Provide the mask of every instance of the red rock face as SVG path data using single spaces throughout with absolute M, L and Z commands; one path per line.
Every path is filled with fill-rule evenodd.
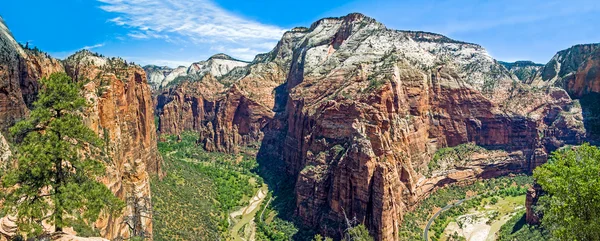
M 92 80 L 85 86 L 86 98 L 90 100 L 91 105 L 86 112 L 84 120 L 100 137 L 109 141 L 108 149 L 112 160 L 102 181 L 120 198 L 127 201 L 128 205 L 122 214 L 115 216 L 103 216 L 94 224 L 101 232 L 102 236 L 109 239 L 130 238 L 131 232 L 125 221 L 129 218 L 139 217 L 141 222 L 138 232 L 143 231 L 151 240 L 152 236 L 152 213 L 134 213 L 135 201 L 141 206 L 151 206 L 151 199 L 149 174 L 162 175 L 161 166 L 162 159 L 157 149 L 157 137 L 154 116 L 152 94 L 143 69 L 137 66 L 125 65 L 120 59 L 107 59 L 96 57 L 84 51 L 66 60 L 66 70 L 75 79 L 82 81 L 86 79 Z
M 62 65 L 59 61 L 39 52 L 35 52 L 31 50 L 23 50 L 11 39 L 7 39 L 0 37 L 2 52 L 0 60 L 0 130 L 5 130 L 17 121 L 26 117 L 29 111 L 28 107 L 34 102 L 37 91 L 37 80 L 41 78 L 48 77 L 51 73 L 65 71 Z
M 120 198 L 127 201 L 128 205 L 121 215 L 113 216 L 102 216 L 95 224 L 100 230 L 103 237 L 111 239 L 129 238 L 131 231 L 124 221 L 131 217 L 139 216 L 142 224 L 140 228 L 152 240 L 152 230 L 151 213 L 133 214 L 133 200 L 142 205 L 150 205 L 149 173 L 161 175 L 161 158 L 157 150 L 157 140 L 151 91 L 147 83 L 146 75 L 140 67 L 107 63 L 116 63 L 92 55 L 88 52 L 83 52 L 71 57 L 64 63 L 52 58 L 41 52 L 30 50 L 23 50 L 12 38 L 0 20 L 0 46 L 3 50 L 0 55 L 0 129 L 5 130 L 17 121 L 28 115 L 28 106 L 35 101 L 38 88 L 37 80 L 56 72 L 66 72 L 75 79 L 80 80 L 87 79 L 91 80 L 85 87 L 86 99 L 90 100 L 90 106 L 84 114 L 84 122 L 102 138 L 109 140 L 108 148 L 110 155 L 110 163 L 107 167 L 107 173 L 101 180 Z
M 211 151 L 230 152 L 228 153 L 238 152 L 240 147 L 247 146 L 258 147 L 263 137 L 261 129 L 272 119 L 274 114 L 270 109 L 247 97 L 239 89 L 235 84 L 226 92 L 218 93 L 225 90 L 223 86 L 209 75 L 199 82 L 188 82 L 167 91 L 157 97 L 157 107 L 160 118 L 159 129 L 161 133 L 172 134 L 179 134 L 184 131 L 195 131 L 200 134 L 199 139 L 206 150 Z
M 316 228 L 330 235 L 337 235 L 345 218 L 355 218 L 365 224 L 377 240 L 398 240 L 398 232 L 403 216 L 436 189 L 449 183 L 470 181 L 518 172 L 528 172 L 545 161 L 549 152 L 567 143 L 578 144 L 584 135 L 581 111 L 565 91 L 557 88 L 532 89 L 522 84 L 488 55 L 481 46 L 457 41 L 432 33 L 394 31 L 361 14 L 352 14 L 345 17 L 323 19 L 306 28 L 296 28 L 286 34 L 272 52 L 259 56 L 240 74 L 229 75 L 217 82 L 206 76 L 205 81 L 185 83 L 161 94 L 158 98 L 161 132 L 175 134 L 185 130 L 198 131 L 207 150 L 232 151 L 232 146 L 263 140 L 258 156 L 267 163 L 283 162 L 290 176 L 295 177 L 296 214 L 306 226 Z M 428 170 L 428 164 L 436 150 L 469 142 L 488 148 L 487 152 L 474 154 L 467 163 L 456 163 L 439 170 Z M 234 83 L 230 89 L 219 83 Z
M 538 78 L 534 80 L 533 84 L 539 86 L 544 86 L 553 85 L 560 86 L 566 90 L 573 99 L 578 99 L 583 111 L 583 121 L 585 125 L 586 133 L 586 141 L 593 143 L 597 143 L 600 138 L 600 127 L 598 123 L 598 119 L 600 114 L 600 44 L 588 44 L 586 45 L 577 45 L 565 50 L 558 52 L 537 76 Z M 527 196 L 526 209 L 527 207 L 526 219 L 529 224 L 540 224 L 540 214 L 535 212 L 534 208 L 540 196 L 544 193 L 540 186 L 536 184 L 528 191 Z
M 571 106 L 571 101 L 564 91 L 556 89 L 546 93 L 533 93 L 525 91 L 512 98 L 522 98 L 538 106 L 528 106 L 520 110 L 524 114 L 507 111 L 514 103 L 510 101 L 499 103 L 492 102 L 479 92 L 470 88 L 454 88 L 443 85 L 449 81 L 442 70 L 428 78 L 418 72 L 401 76 L 392 76 L 390 82 L 377 91 L 356 97 L 352 100 L 339 97 L 332 100 L 315 103 L 313 94 L 321 94 L 305 91 L 312 83 L 307 79 L 292 89 L 287 109 L 287 130 L 282 152 L 290 173 L 298 176 L 296 185 L 297 213 L 308 226 L 318 227 L 320 223 L 341 223 L 345 217 L 355 217 L 367 225 L 378 240 L 397 240 L 403 214 L 408 211 L 437 187 L 450 183 L 493 177 L 518 172 L 528 172 L 546 160 L 547 152 L 566 142 L 578 143 L 583 134 L 577 126 L 558 126 L 561 122 L 557 115 L 550 115 L 554 109 L 564 111 Z M 425 168 L 435 150 L 447 146 L 454 146 L 470 141 L 492 150 L 501 150 L 504 154 L 497 157 L 485 156 L 480 158 L 495 161 L 475 163 L 442 174 L 427 177 L 416 171 Z M 411 73 L 410 68 L 397 71 Z

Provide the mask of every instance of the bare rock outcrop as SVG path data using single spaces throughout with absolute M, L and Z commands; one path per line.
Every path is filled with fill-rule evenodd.
M 152 234 L 152 213 L 134 213 L 134 204 L 130 201 L 150 203 L 151 196 L 149 182 L 149 174 L 156 174 L 161 175 L 161 158 L 156 146 L 157 140 L 156 129 L 154 121 L 152 95 L 143 69 L 138 66 L 126 64 L 122 59 L 101 57 L 88 51 L 81 51 L 70 57 L 64 62 L 68 74 L 79 81 L 90 81 L 85 87 L 86 93 L 86 99 L 90 100 L 91 105 L 86 112 L 84 120 L 100 137 L 109 141 L 108 148 L 112 162 L 107 167 L 107 172 L 102 180 L 116 196 L 126 201 L 128 205 L 123 214 L 116 217 L 105 216 L 96 221 L 96 227 L 100 229 L 102 236 L 111 239 L 120 238 L 129 238 L 132 232 L 126 222 L 134 218 L 139 219 L 142 224 L 135 232 L 142 232 L 150 238 Z
M 227 74 L 236 68 L 248 65 L 248 62 L 238 60 L 224 54 L 218 54 L 211 56 L 208 60 L 192 63 L 189 67 L 181 66 L 173 69 L 165 66 L 148 65 L 143 67 L 147 74 L 148 82 L 155 91 L 173 84 L 173 82 L 178 83 L 185 80 L 199 80 L 207 74 L 217 78 Z
M 120 198 L 126 201 L 128 206 L 120 216 L 102 216 L 95 225 L 100 230 L 103 237 L 110 239 L 129 238 L 132 231 L 127 224 L 128 220 L 140 218 L 141 225 L 135 228 L 137 233 L 144 233 L 148 238 L 152 239 L 152 228 L 151 213 L 133 213 L 135 202 L 150 205 L 149 173 L 161 175 L 161 158 L 157 150 L 157 138 L 154 120 L 154 106 L 150 88 L 147 83 L 146 74 L 141 67 L 127 64 L 122 59 L 112 58 L 105 58 L 86 51 L 81 51 L 64 61 L 59 61 L 36 49 L 25 49 L 15 41 L 7 27 L 0 20 L 0 104 L 0 130 L 4 131 L 17 121 L 28 116 L 30 106 L 35 100 L 38 88 L 37 80 L 56 72 L 66 72 L 77 81 L 89 81 L 85 86 L 86 99 L 90 100 L 90 106 L 84 115 L 84 122 L 109 143 L 107 147 L 110 154 L 110 163 L 107 167 L 107 173 L 101 180 Z M 0 224 L 4 234 L 14 234 L 9 217 L 4 217 Z M 10 150 L 6 148 L 4 137 L 0 139 L 0 156 L 4 164 Z
M 397 240 L 403 215 L 437 188 L 449 183 L 492 177 L 517 172 L 528 172 L 545 161 L 549 152 L 567 143 L 579 143 L 585 134 L 581 120 L 581 109 L 576 106 L 565 91 L 557 88 L 533 89 L 521 84 L 515 77 L 486 53 L 480 46 L 453 40 L 437 34 L 389 30 L 374 20 L 359 14 L 352 14 L 344 17 L 323 19 L 303 30 L 291 49 L 291 63 L 284 87 L 288 97 L 284 102 L 285 107 L 268 126 L 262 149 L 271 151 L 270 157 L 281 157 L 286 164 L 289 173 L 296 176 L 296 212 L 306 225 L 323 229 L 327 232 L 337 234 L 335 226 L 323 228 L 323 223 L 341 223 L 345 216 L 354 217 L 366 224 L 377 240 Z M 460 166 L 429 176 L 425 175 L 429 162 L 437 149 L 455 146 L 469 142 L 493 151 Z
M 433 33 L 391 30 L 375 20 L 360 14 L 352 14 L 339 18 L 328 18 L 317 21 L 309 28 L 295 28 L 287 32 L 271 52 L 257 56 L 251 64 L 237 69 L 219 78 L 209 77 L 174 86 L 157 97 L 161 132 L 175 134 L 185 130 L 198 131 L 207 150 L 231 151 L 231 144 L 247 145 L 254 141 L 262 142 L 259 158 L 285 164 L 288 173 L 295 177 L 296 213 L 305 224 L 336 236 L 344 217 L 355 217 L 366 225 L 377 240 L 397 240 L 403 215 L 436 189 L 449 183 L 468 181 L 519 172 L 528 172 L 546 161 L 548 153 L 563 145 L 580 143 L 585 134 L 581 109 L 564 90 L 555 87 L 531 88 L 491 57 L 481 46 L 458 41 Z M 472 142 L 488 151 L 475 153 L 467 161 L 454 163 L 435 170 L 429 170 L 428 164 L 438 149 L 455 146 Z
M 52 58 L 36 49 L 24 49 L 17 43 L 1 17 L 0 18 L 0 54 L 0 85 L 0 130 L 4 131 L 10 126 L 27 115 L 29 111 L 28 108 L 33 103 L 37 89 L 37 80 L 41 78 L 49 76 L 49 74 L 60 71 L 64 71 L 62 64 L 57 60 Z

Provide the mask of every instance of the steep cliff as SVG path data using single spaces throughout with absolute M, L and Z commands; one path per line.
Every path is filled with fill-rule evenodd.
M 140 207 L 151 206 L 150 199 L 149 174 L 160 174 L 161 158 L 157 149 L 157 138 L 153 112 L 153 105 L 151 91 L 147 83 L 146 75 L 143 69 L 138 66 L 126 64 L 121 58 L 104 58 L 87 51 L 81 51 L 65 59 L 65 67 L 68 74 L 79 81 L 90 81 L 85 87 L 86 99 L 90 100 L 91 105 L 86 112 L 84 120 L 100 137 L 108 141 L 108 148 L 112 162 L 107 168 L 107 172 L 102 182 L 106 184 L 117 197 L 127 201 L 127 207 L 123 214 L 117 217 L 103 217 L 96 223 L 96 227 L 100 229 L 102 236 L 111 239 L 120 238 L 128 238 L 132 232 L 126 223 L 134 219 L 139 219 L 141 226 L 135 228 L 151 238 L 152 232 L 152 213 L 144 211 L 134 212 L 136 206 Z
M 360 15 L 350 15 L 343 18 L 322 20 L 312 25 L 301 44 L 295 46 L 291 68 L 287 80 L 288 99 L 285 113 L 284 142 L 279 148 L 291 174 L 297 175 L 296 192 L 297 213 L 307 225 L 315 227 L 329 220 L 339 223 L 345 216 L 354 217 L 367 225 L 378 240 L 397 240 L 403 214 L 438 186 L 471 178 L 489 177 L 510 172 L 526 172 L 545 161 L 548 152 L 565 143 L 578 143 L 583 133 L 580 112 L 563 90 L 555 88 L 532 90 L 522 85 L 479 46 L 452 40 L 436 34 L 395 31 L 387 29 L 373 20 Z M 488 149 L 504 152 L 501 158 L 454 168 L 429 177 L 423 175 L 432 156 L 437 149 L 459 145 L 469 141 Z
M 568 49 L 560 51 L 539 71 L 531 81 L 532 85 L 538 87 L 556 86 L 565 89 L 573 99 L 579 99 L 582 108 L 585 126 L 587 132 L 588 142 L 597 143 L 600 138 L 600 99 L 600 44 L 583 44 L 581 45 L 576 45 Z
M 582 45 L 576 45 L 568 49 L 560 51 L 537 73 L 531 84 L 537 87 L 558 86 L 565 89 L 573 99 L 577 99 L 579 105 L 582 110 L 584 124 L 586 132 L 586 141 L 597 144 L 600 140 L 600 44 L 584 44 Z M 531 189 L 528 193 L 527 198 L 527 222 L 531 224 L 535 224 L 539 223 L 540 217 L 534 212 L 533 208 L 542 192 L 541 188 L 535 184 L 535 189 Z
M 0 119 L 0 131 L 4 131 L 17 121 L 25 117 L 28 113 L 28 107 L 34 101 L 37 90 L 37 79 L 49 76 L 52 72 L 64 71 L 62 64 L 57 60 L 52 58 L 36 49 L 23 49 L 14 39 L 1 17 L 0 18 Z
M 580 109 L 563 89 L 553 87 L 531 88 L 487 54 L 481 46 L 458 41 L 433 33 L 391 30 L 372 19 L 360 14 L 352 14 L 340 18 L 328 18 L 317 21 L 309 28 L 295 28 L 286 33 L 271 52 L 257 56 L 252 63 L 216 79 L 210 77 L 174 86 L 159 96 L 160 130 L 164 133 L 177 133 L 187 129 L 197 131 L 208 150 L 229 150 L 230 144 L 247 145 L 262 138 L 259 157 L 268 163 L 283 162 L 289 174 L 295 177 L 296 213 L 305 225 L 318 228 L 333 235 L 345 217 L 354 217 L 366 224 L 377 240 L 397 240 L 403 215 L 435 189 L 448 183 L 495 176 L 513 172 L 528 172 L 545 161 L 548 153 L 566 143 L 577 144 L 585 134 Z M 488 150 L 471 157 L 471 161 L 440 165 L 440 169 L 430 170 L 428 165 L 437 149 L 456 146 L 465 143 L 473 143 Z M 235 101 L 238 97 L 252 104 L 242 105 Z M 223 136 L 233 136 L 232 141 L 224 141 Z M 235 116 L 253 116 L 236 120 Z M 218 116 L 234 116 L 226 119 Z M 224 130 L 216 126 L 228 126 Z
M 152 232 L 151 213 L 134 213 L 135 206 L 150 206 L 149 173 L 160 174 L 161 157 L 158 153 L 156 145 L 157 140 L 154 119 L 151 91 L 147 84 L 145 72 L 140 67 L 124 64 L 122 60 L 102 58 L 85 51 L 80 52 L 70 57 L 65 61 L 59 61 L 36 49 L 23 49 L 14 39 L 4 24 L 0 21 L 0 92 L 0 127 L 3 132 L 14 123 L 28 115 L 28 106 L 35 101 L 38 86 L 36 81 L 53 73 L 65 71 L 78 81 L 89 81 L 85 87 L 86 99 L 90 100 L 90 106 L 84 115 L 84 121 L 103 138 L 109 142 L 108 147 L 111 161 L 106 174 L 101 180 L 119 197 L 127 201 L 128 206 L 122 215 L 114 217 L 104 216 L 95 224 L 105 238 L 114 239 L 121 237 L 128 238 L 131 231 L 125 221 L 139 218 L 141 225 L 135 228 L 151 238 Z M 0 220 L 3 235 L 14 233 L 15 227 L 8 216 Z M 6 153 L 4 145 L 0 145 L 1 155 L 3 159 Z

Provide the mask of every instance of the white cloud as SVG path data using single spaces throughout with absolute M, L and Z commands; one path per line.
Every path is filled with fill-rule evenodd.
M 106 44 L 103 43 L 99 43 L 101 44 L 97 44 L 90 46 L 85 46 L 80 49 L 82 49 L 89 50 L 102 47 Z
M 221 51 L 246 60 L 251 59 L 257 54 L 271 50 L 286 30 L 276 26 L 264 24 L 237 16 L 218 6 L 212 0 L 198 0 L 194 1 L 186 0 L 96 0 L 105 4 L 99 7 L 105 11 L 118 14 L 115 18 L 107 20 L 117 25 L 127 27 L 130 31 L 127 36 L 134 39 L 163 39 L 171 43 L 217 44 L 223 47 Z

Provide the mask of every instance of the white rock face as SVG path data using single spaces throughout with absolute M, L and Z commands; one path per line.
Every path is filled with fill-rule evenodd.
M 8 143 L 2 134 L 0 132 L 0 165 L 2 165 L 6 163 L 9 159 L 12 153 L 11 152 Z
M 168 67 L 159 67 L 150 65 L 144 67 L 149 81 L 154 89 L 159 89 L 166 86 L 175 80 L 183 77 L 195 80 L 201 79 L 204 75 L 209 74 L 217 78 L 224 76 L 237 67 L 243 67 L 248 65 L 249 63 L 231 58 L 231 57 L 224 54 L 218 54 L 211 57 L 207 60 L 194 63 L 188 67 L 182 66 L 172 69 Z
M 308 32 L 293 48 L 300 49 L 304 52 L 304 73 L 330 73 L 332 69 L 354 66 L 363 63 L 382 61 L 387 56 L 393 56 L 397 59 L 404 59 L 414 66 L 424 69 L 430 69 L 442 66 L 456 69 L 461 80 L 479 90 L 490 87 L 501 82 L 511 82 L 515 79 L 488 54 L 486 50 L 478 45 L 453 40 L 441 35 L 423 32 L 399 31 L 387 29 L 384 25 L 370 18 L 357 15 L 355 21 L 351 23 L 337 19 L 324 19 L 315 23 Z
M 0 34 L 0 38 L 4 44 L 9 45 L 10 45 L 8 48 L 17 50 L 20 55 L 24 57 L 26 56 L 25 52 L 24 51 L 19 45 L 13 37 L 12 34 L 6 25 L 2 17 L 0 15 Z
M 174 80 L 178 77 L 183 76 L 188 76 L 187 69 L 189 69 L 183 66 L 181 66 L 175 69 L 162 80 L 160 85 L 159 86 L 159 87 L 163 87 L 165 86 Z

